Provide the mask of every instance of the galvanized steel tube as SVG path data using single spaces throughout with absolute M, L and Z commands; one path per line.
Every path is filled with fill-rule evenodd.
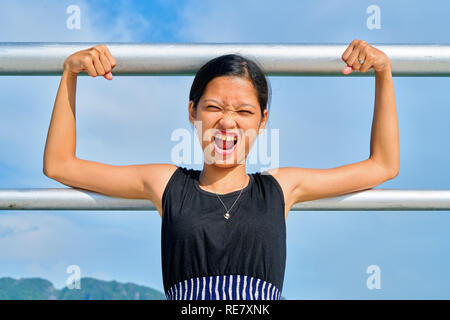
M 313 211 L 317 210 L 336 211 L 409 211 L 450 210 L 450 190 L 406 190 L 384 189 L 370 189 L 339 196 L 298 203 L 293 206 L 291 211 Z M 100 210 L 104 211 L 121 210 L 125 211 L 150 210 L 157 210 L 150 200 L 116 198 L 77 188 L 57 188 L 23 189 L 0 189 L 0 210 Z
M 105 42 L 117 62 L 116 66 L 113 70 L 113 75 L 193 75 L 206 61 L 222 54 L 233 53 L 242 54 L 254 59 L 261 64 L 267 75 L 288 76 L 343 76 L 342 69 L 346 66 L 341 57 L 348 44 L 261 43 L 124 43 Z M 74 52 L 94 46 L 101 43 L 15 42 L 0 43 L 0 75 L 61 75 L 64 60 Z M 371 44 L 388 55 L 392 63 L 394 76 L 450 76 L 450 45 L 426 44 Z M 373 69 L 363 73 L 356 71 L 346 76 L 370 76 L 374 74 Z M 84 72 L 79 75 L 85 76 L 88 74 Z

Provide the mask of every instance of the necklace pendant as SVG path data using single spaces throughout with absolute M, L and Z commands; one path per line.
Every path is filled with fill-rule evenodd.
M 230 218 L 230 215 L 227 211 L 224 215 L 225 218 L 228 219 Z

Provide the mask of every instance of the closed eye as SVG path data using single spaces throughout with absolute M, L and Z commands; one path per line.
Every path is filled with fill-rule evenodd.
M 237 112 L 245 113 L 252 114 L 253 114 L 253 112 L 246 110 L 241 110 Z M 220 108 L 216 106 L 212 105 L 208 105 L 207 108 L 215 108 L 216 110 L 220 110 Z

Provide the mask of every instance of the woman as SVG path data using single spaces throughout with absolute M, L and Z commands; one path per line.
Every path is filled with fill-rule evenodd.
M 363 41 L 355 39 L 343 53 L 342 58 L 347 65 L 344 75 L 356 70 L 364 72 L 373 67 L 376 80 L 375 106 L 369 158 L 360 162 L 329 169 L 319 169 L 288 167 L 270 169 L 264 172 L 246 173 L 245 160 L 257 135 L 264 130 L 268 117 L 267 103 L 269 98 L 268 84 L 261 68 L 254 62 L 239 55 L 229 54 L 210 60 L 198 70 L 190 90 L 189 120 L 196 128 L 205 157 L 202 171 L 169 164 L 151 164 L 116 166 L 80 159 L 75 156 L 75 94 L 77 74 L 85 70 L 92 78 L 100 75 L 110 80 L 116 62 L 106 46 L 100 45 L 74 53 L 66 59 L 49 129 L 44 156 L 44 173 L 49 177 L 69 186 L 86 189 L 116 197 L 151 200 L 162 218 L 162 260 L 164 289 L 168 299 L 280 299 L 285 271 L 286 247 L 285 219 L 294 203 L 335 196 L 374 187 L 397 176 L 399 168 L 399 150 L 397 118 L 390 60 L 384 53 Z

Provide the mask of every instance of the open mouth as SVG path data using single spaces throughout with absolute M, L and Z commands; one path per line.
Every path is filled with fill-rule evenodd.
M 235 149 L 237 144 L 238 136 L 234 134 L 230 135 L 224 135 L 219 133 L 214 136 L 214 143 L 216 152 L 220 154 L 226 154 L 224 155 L 231 154 Z

